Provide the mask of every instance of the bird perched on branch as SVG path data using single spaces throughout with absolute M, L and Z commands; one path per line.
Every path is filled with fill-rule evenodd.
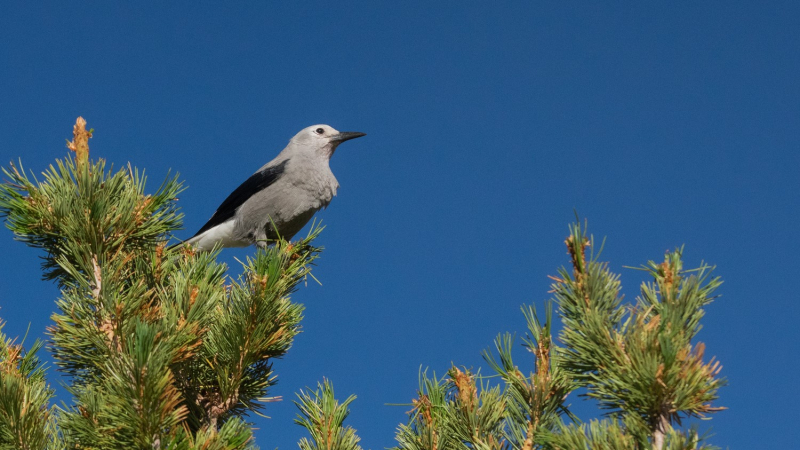
M 327 125 L 315 125 L 303 129 L 292 138 L 286 148 L 274 159 L 262 167 L 230 194 L 221 204 L 208 222 L 191 238 L 185 241 L 204 251 L 212 250 L 218 243 L 223 247 L 243 247 L 255 244 L 262 248 L 270 241 L 280 237 L 288 240 L 304 227 L 317 211 L 327 206 L 335 195 L 339 184 L 330 169 L 329 162 L 338 145 L 345 141 L 364 136 L 362 132 L 340 132 Z

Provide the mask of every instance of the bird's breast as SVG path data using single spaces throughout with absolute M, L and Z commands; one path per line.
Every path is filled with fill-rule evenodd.
M 293 177 L 294 183 L 294 187 L 299 191 L 303 191 L 317 210 L 327 206 L 336 194 L 339 184 L 327 165 L 310 165 L 306 167 L 299 165 L 294 169 L 298 170 L 297 176 Z

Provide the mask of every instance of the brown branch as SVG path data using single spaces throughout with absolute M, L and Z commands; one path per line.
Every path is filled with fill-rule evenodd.
M 534 432 L 534 425 L 532 421 L 528 421 L 527 433 L 526 438 L 523 445 L 522 450 L 533 450 Z
M 671 427 L 669 417 L 669 412 L 667 407 L 662 407 L 662 410 L 656 419 L 652 440 L 652 450 L 663 450 L 665 439 L 666 434 Z
M 101 269 L 98 263 L 97 256 L 93 254 L 92 259 L 94 281 L 94 286 L 92 289 L 92 293 L 95 300 L 99 302 L 100 295 L 102 287 L 102 276 Z
M 218 419 L 236 405 L 238 401 L 238 388 L 226 399 L 217 398 L 215 402 L 209 399 L 207 403 L 208 407 L 208 412 L 209 424 L 214 430 L 218 430 Z M 199 400 L 203 403 L 203 396 L 200 396 Z M 214 397 L 220 397 L 217 393 Z

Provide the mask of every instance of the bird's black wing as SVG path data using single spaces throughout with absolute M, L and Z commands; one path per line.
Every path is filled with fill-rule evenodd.
M 271 185 L 282 175 L 285 170 L 288 159 L 276 165 L 255 173 L 232 192 L 221 204 L 217 209 L 211 218 L 195 235 L 195 237 L 214 227 L 225 222 L 234 216 L 237 209 L 252 196 Z

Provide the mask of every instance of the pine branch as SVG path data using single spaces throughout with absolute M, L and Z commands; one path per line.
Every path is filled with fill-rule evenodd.
M 46 384 L 43 367 L 35 355 L 42 348 L 42 342 L 37 340 L 27 352 L 2 332 L 4 323 L 0 321 L 0 447 L 5 448 L 24 450 L 55 449 L 62 447 L 55 425 L 55 409 L 48 404 L 55 392 Z
M 10 181 L 0 185 L 0 214 L 19 240 L 46 251 L 43 267 L 46 279 L 55 279 L 62 289 L 50 331 L 57 365 L 70 376 L 75 403 L 60 414 L 59 431 L 70 448 L 252 448 L 252 433 L 241 418 L 250 412 L 258 412 L 268 400 L 268 389 L 276 383 L 271 361 L 286 354 L 299 330 L 304 306 L 291 302 L 290 295 L 309 273 L 320 250 L 311 244 L 322 228 L 314 227 L 306 238 L 292 244 L 281 241 L 244 263 L 244 273 L 237 282 L 226 283 L 227 267 L 216 262 L 217 253 L 196 253 L 189 247 L 166 248 L 166 239 L 182 224 L 175 197 L 182 188 L 177 178 L 168 178 L 154 194 L 146 194 L 144 174 L 130 166 L 120 171 L 106 170 L 105 162 L 88 159 L 88 137 L 83 123 L 77 123 L 72 146 L 79 156 L 61 161 L 47 169 L 42 182 L 14 167 L 3 170 Z
M 548 303 L 545 323 L 541 324 L 533 306 L 522 308 L 528 327 L 529 335 L 525 340 L 525 346 L 534 356 L 534 370 L 526 377 L 513 362 L 512 354 L 513 340 L 512 335 L 508 333 L 500 335 L 495 339 L 495 350 L 497 358 L 489 351 L 484 352 L 483 357 L 502 378 L 506 384 L 507 408 L 507 437 L 514 449 L 527 450 L 541 446 L 545 435 L 560 424 L 562 414 L 573 417 L 564 403 L 569 393 L 577 387 L 560 365 L 560 349 L 553 344 L 551 331 L 552 323 L 552 307 Z
M 395 438 L 398 444 L 395 450 L 442 450 L 452 448 L 454 440 L 452 435 L 448 433 L 447 415 L 445 411 L 447 407 L 448 388 L 445 379 L 438 379 L 435 374 L 430 379 L 425 371 L 421 371 L 417 398 L 412 401 L 413 407 L 409 412 L 409 420 L 407 424 L 400 424 L 397 429 Z
M 311 434 L 311 440 L 303 437 L 299 443 L 300 450 L 361 450 L 359 443 L 360 439 L 355 433 L 354 429 L 342 424 L 349 414 L 348 406 L 356 398 L 353 394 L 340 404 L 335 398 L 332 384 L 327 380 L 323 380 L 314 391 L 300 392 L 297 396 L 298 400 L 294 402 L 300 411 L 294 422 L 304 427 Z
M 413 400 L 408 423 L 399 425 L 396 433 L 397 449 L 409 450 L 471 448 L 486 450 L 495 450 L 506 449 L 508 445 L 504 431 L 507 401 L 499 386 L 490 387 L 487 383 L 478 383 L 480 376 L 452 366 L 446 377 L 438 379 L 435 375 L 430 379 L 425 372 L 420 372 L 420 388 L 417 399 Z
M 559 336 L 565 347 L 563 351 L 563 366 L 579 385 L 587 385 L 598 367 L 615 364 L 615 353 L 607 350 L 615 348 L 608 331 L 619 326 L 624 316 L 625 310 L 620 306 L 622 299 L 620 293 L 621 285 L 619 276 L 610 272 L 607 263 L 598 262 L 599 254 L 591 253 L 587 259 L 586 248 L 595 249 L 594 239 L 588 238 L 578 223 L 570 226 L 570 234 L 565 242 L 572 264 L 572 273 L 565 268 L 560 268 L 558 276 L 549 277 L 555 281 L 551 286 L 564 326 Z
M 210 326 L 200 349 L 206 363 L 199 368 L 201 378 L 205 380 L 204 386 L 213 386 L 213 389 L 201 389 L 197 400 L 207 411 L 207 420 L 212 424 L 231 415 L 238 415 L 248 411 L 259 411 L 263 406 L 262 400 L 272 401 L 276 398 L 266 398 L 269 388 L 276 383 L 270 360 L 285 355 L 300 330 L 299 324 L 302 318 L 303 306 L 290 301 L 289 296 L 309 273 L 320 249 L 310 245 L 322 228 L 314 228 L 306 238 L 292 244 L 282 241 L 264 251 L 259 251 L 254 259 L 248 258 L 244 266 L 244 274 L 238 281 L 230 285 L 228 299 Z
M 575 424 L 561 425 L 554 433 L 550 433 L 543 439 L 546 443 L 545 448 L 552 449 L 593 450 L 640 450 L 650 446 L 646 438 L 631 432 L 631 424 L 621 422 L 615 419 L 605 419 L 603 420 L 595 420 L 579 425 Z M 703 437 L 699 436 L 695 429 L 683 433 L 674 430 L 666 434 L 663 446 L 664 450 L 714 450 L 718 448 L 703 443 Z
M 501 391 L 499 386 L 490 387 L 486 384 L 482 383 L 478 386 L 479 375 L 474 375 L 467 371 L 452 367 L 448 373 L 449 400 L 445 409 L 446 419 L 446 432 L 465 447 L 483 450 L 499 450 L 507 448 L 507 443 L 504 432 L 504 423 L 506 404 L 507 400 Z
M 584 250 L 590 242 L 578 225 L 573 225 L 567 244 L 573 265 L 573 276 L 562 270 L 553 287 L 564 321 L 561 338 L 566 347 L 564 368 L 589 389 L 586 395 L 599 400 L 601 408 L 608 409 L 612 415 L 625 419 L 627 425 L 647 430 L 653 449 L 664 449 L 674 424 L 680 424 L 682 417 L 699 417 L 723 409 L 711 405 L 725 380 L 717 377 L 721 368 L 713 359 L 707 363 L 703 362 L 704 344 L 691 342 L 699 329 L 699 321 L 704 313 L 702 308 L 713 299 L 711 295 L 720 283 L 719 278 L 709 279 L 707 266 L 688 272 L 683 270 L 680 251 L 668 252 L 662 264 L 650 262 L 645 268 L 654 276 L 655 282 L 643 285 L 637 308 L 624 309 L 620 306 L 619 277 L 608 270 L 607 264 L 597 262 L 596 257 L 585 261 Z
M 16 239 L 46 251 L 43 264 L 46 279 L 55 279 L 63 286 L 74 286 L 81 283 L 99 287 L 95 274 L 97 269 L 113 259 L 133 258 L 136 252 L 151 248 L 157 243 L 167 239 L 168 234 L 180 228 L 182 215 L 177 212 L 175 197 L 183 189 L 176 177 L 168 178 L 154 195 L 144 195 L 146 178 L 135 168 L 112 173 L 113 168 L 106 173 L 105 162 L 101 160 L 78 167 L 73 159 L 59 160 L 43 173 L 45 181 L 39 182 L 13 167 L 2 171 L 10 180 L 0 186 L 0 215 L 5 217 L 7 226 L 16 235 Z

